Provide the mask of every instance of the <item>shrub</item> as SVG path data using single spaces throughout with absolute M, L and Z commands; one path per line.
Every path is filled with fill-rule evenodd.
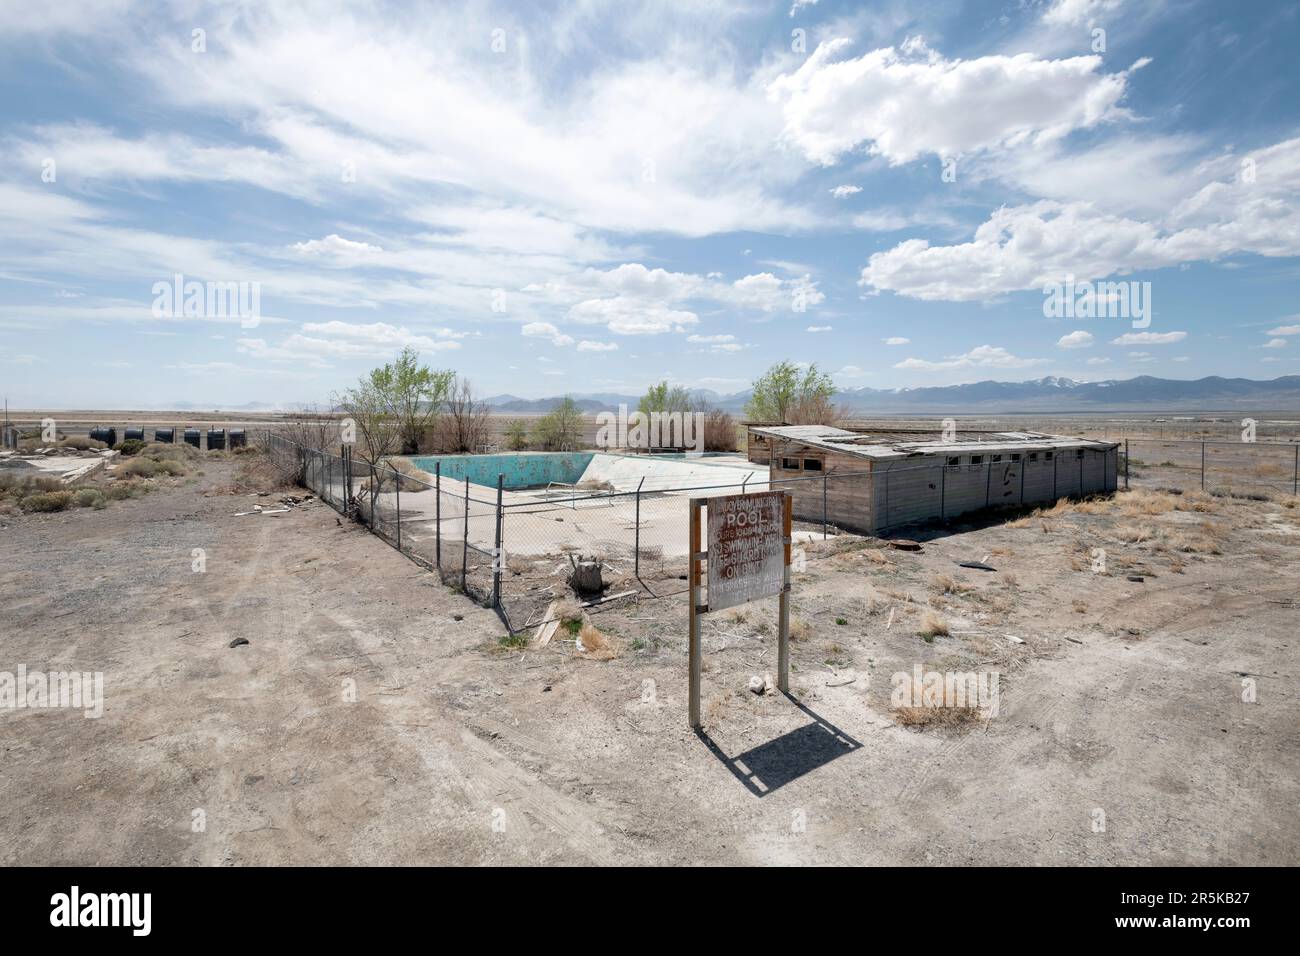
M 30 476 L 16 475 L 0 469 L 0 498 L 20 499 L 34 493 L 60 490 L 63 486 L 58 479 L 47 476 Z
M 75 491 L 73 495 L 73 499 L 77 507 L 91 507 L 103 500 L 103 496 L 101 492 L 93 488 L 82 488 Z
M 553 411 L 535 421 L 530 436 L 530 443 L 534 446 L 547 451 L 569 451 L 577 449 L 581 444 L 583 432 L 583 421 L 581 411 L 571 397 L 565 396 Z
M 705 415 L 703 430 L 703 445 L 705 451 L 735 451 L 738 446 L 738 432 L 736 422 L 730 414 L 719 409 L 711 409 Z
M 160 473 L 162 469 L 159 462 L 153 459 L 141 457 L 137 457 L 118 468 L 118 474 L 147 478 L 151 478 Z
M 73 500 L 73 494 L 70 490 L 42 492 L 30 495 L 21 500 L 19 506 L 24 512 L 54 512 L 66 510 Z
M 118 443 L 114 448 L 124 456 L 133 456 L 139 454 L 146 445 L 142 440 L 132 438 Z
M 137 498 L 145 493 L 147 486 L 137 481 L 116 481 L 106 487 L 104 491 L 106 498 L 110 500 L 124 500 L 130 498 Z
M 529 448 L 527 425 L 523 420 L 515 419 L 508 423 L 505 429 L 504 434 L 507 446 L 510 450 L 521 451 Z
M 919 635 L 928 642 L 932 642 L 935 636 L 948 636 L 950 632 L 948 623 L 940 616 L 932 612 L 927 612 L 922 622 L 922 626 Z
M 83 451 L 90 450 L 99 450 L 107 447 L 105 443 L 97 440 L 92 440 L 87 437 L 73 436 L 64 438 L 57 443 L 60 447 L 74 449 Z

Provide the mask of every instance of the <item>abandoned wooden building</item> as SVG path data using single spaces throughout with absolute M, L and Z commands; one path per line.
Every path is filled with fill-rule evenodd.
M 1118 443 L 1026 432 L 957 433 L 946 440 L 937 432 L 857 432 L 829 426 L 749 426 L 749 457 L 766 452 L 772 488 L 788 488 L 793 493 L 795 518 L 810 521 L 827 521 L 833 526 L 872 535 L 905 525 L 944 520 L 990 507 L 1050 502 L 1059 498 L 1114 492 L 1118 481 Z M 798 478 L 823 478 L 819 481 L 780 481 Z

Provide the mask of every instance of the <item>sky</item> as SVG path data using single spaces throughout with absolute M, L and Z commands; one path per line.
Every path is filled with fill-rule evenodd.
M 907 388 L 994 379 L 1242 376 L 1261 380 L 1300 372 L 1300 13 L 1295 3 L 1122 0 L 672 2 L 606 3 L 170 2 L 0 0 L 0 388 L 17 408 L 321 403 L 409 344 L 431 365 L 467 375 L 479 395 L 636 394 L 656 381 L 736 393 L 777 360 L 816 364 L 842 387 Z M 1066 315 L 1047 307 L 1061 288 L 1082 308 Z

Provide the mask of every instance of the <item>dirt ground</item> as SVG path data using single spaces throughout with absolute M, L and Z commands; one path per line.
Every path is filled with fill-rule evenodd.
M 0 864 L 698 864 L 1300 864 L 1297 594 L 1300 511 L 1290 502 L 1137 493 L 1020 518 L 917 534 L 922 551 L 901 551 L 849 535 L 810 545 L 793 593 L 792 696 L 750 693 L 749 678 L 776 671 L 774 602 L 705 618 L 704 736 L 686 728 L 685 608 L 681 597 L 614 601 L 589 617 L 611 645 L 605 654 L 581 654 L 565 630 L 546 648 L 503 646 L 501 622 L 318 501 L 277 516 L 233 516 L 261 499 L 228 493 L 239 461 L 209 461 L 202 475 L 102 509 L 0 517 L 0 669 L 103 671 L 106 701 L 101 719 L 62 709 L 0 711 Z M 892 676 L 914 669 L 997 672 L 1001 696 L 997 716 L 905 727 L 891 704 Z M 938 615 L 951 633 L 922 638 L 926 614 Z M 958 567 L 973 559 L 996 571 Z

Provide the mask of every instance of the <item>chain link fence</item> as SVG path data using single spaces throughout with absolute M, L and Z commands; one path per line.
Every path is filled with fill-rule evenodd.
M 837 472 L 775 480 L 749 479 L 736 483 L 681 487 L 670 479 L 644 479 L 634 491 L 566 486 L 512 491 L 459 481 L 423 472 L 413 474 L 385 461 L 377 465 L 353 458 L 345 445 L 338 455 L 302 446 L 268 433 L 270 453 L 296 461 L 301 483 L 334 508 L 363 524 L 403 553 L 483 605 L 496 608 L 512 632 L 538 625 L 551 602 L 570 594 L 566 579 L 581 556 L 600 559 L 609 595 L 632 593 L 649 600 L 687 591 L 689 499 L 767 490 L 789 490 L 794 500 L 795 565 L 816 559 L 819 552 L 803 546 L 842 533 L 871 533 L 851 520 L 854 508 L 872 508 L 884 527 L 947 520 L 988 507 L 1026 507 L 1050 503 L 1046 484 L 1027 494 L 1024 475 L 1033 466 L 991 461 L 953 466 L 931 462 L 852 473 Z M 1231 493 L 1248 489 L 1293 495 L 1300 487 L 1300 445 L 1131 439 L 1101 466 L 1106 487 L 1144 486 Z M 1083 459 L 1057 457 L 1050 466 L 1050 499 L 1086 493 Z M 902 503 L 914 502 L 922 519 L 913 522 Z
M 1127 478 L 1131 482 L 1186 491 L 1197 489 L 1220 494 L 1300 494 L 1300 442 L 1251 442 L 1245 441 L 1142 438 L 1130 438 L 1121 443 L 1121 461 L 1127 463 Z

